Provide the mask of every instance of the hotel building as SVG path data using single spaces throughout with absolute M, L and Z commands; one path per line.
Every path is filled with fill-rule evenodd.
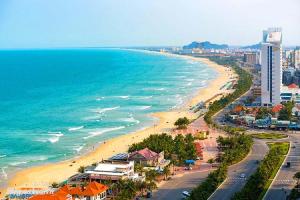
M 261 101 L 263 106 L 270 106 L 275 105 L 281 103 L 281 98 L 280 93 L 281 95 L 282 75 L 282 33 L 280 28 L 271 28 L 263 32 L 263 41 L 261 49 L 261 89 L 262 97 Z

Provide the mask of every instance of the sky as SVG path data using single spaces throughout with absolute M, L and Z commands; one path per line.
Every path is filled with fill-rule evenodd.
M 225 43 L 231 45 L 245 45 L 258 43 L 262 36 L 262 30 L 271 27 L 283 27 L 283 45 L 300 45 L 300 0 L 198 0 L 0 0 L 0 48 L 36 48 L 59 47 L 92 47 L 115 46 L 175 46 L 184 45 L 192 41 L 210 41 L 216 43 Z

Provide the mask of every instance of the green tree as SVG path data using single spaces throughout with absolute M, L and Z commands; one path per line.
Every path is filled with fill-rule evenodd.
M 185 129 L 190 122 L 188 118 L 186 117 L 182 117 L 184 118 L 180 118 L 174 123 L 175 127 L 176 125 L 178 129 Z
M 117 196 L 116 199 L 119 200 L 124 200 L 133 199 L 136 195 L 137 191 L 137 187 L 134 181 L 130 180 L 131 179 L 128 179 L 124 180 L 119 180 L 118 184 L 119 190 L 120 191 Z
M 183 136 L 183 135 L 180 134 L 176 136 L 174 140 L 175 146 L 175 154 L 177 154 L 177 158 L 179 162 L 180 163 L 182 164 L 187 157 L 187 154 L 185 146 L 185 140 Z
M 299 190 L 299 184 L 300 176 L 300 172 L 298 172 L 294 174 L 293 178 L 297 180 L 297 184 L 296 184 L 298 192 Z
M 185 140 L 185 149 L 187 156 L 186 158 L 189 159 L 196 159 L 197 157 L 196 148 L 194 144 L 194 138 L 191 134 L 187 134 L 189 135 L 186 135 Z
M 271 110 L 270 109 L 265 107 L 261 107 L 261 109 L 260 107 L 256 115 L 256 119 L 263 119 L 269 116 L 270 113 L 271 115 Z
M 158 174 L 159 173 L 155 170 L 148 170 L 150 171 L 146 171 L 146 180 L 147 182 L 151 182 L 155 181 L 155 179 Z
M 80 166 L 77 171 L 80 173 L 84 173 L 85 167 L 84 166 Z
M 285 107 L 281 109 L 279 113 L 278 119 L 281 120 L 291 120 L 292 118 L 292 110 L 294 106 L 295 103 L 292 101 L 290 102 L 288 102 L 283 104 L 284 106 Z
M 59 186 L 60 185 L 56 182 L 53 182 L 51 185 L 52 188 L 58 188 Z
M 171 173 L 170 168 L 171 167 L 168 166 L 164 167 L 163 172 L 163 173 L 165 177 L 165 180 L 167 180 L 167 179 L 170 175 Z

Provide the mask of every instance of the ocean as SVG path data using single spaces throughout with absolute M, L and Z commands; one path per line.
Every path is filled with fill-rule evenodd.
M 5 50 L 0 50 L 0 183 L 6 180 L 8 173 L 25 167 L 68 159 L 81 154 L 96 145 L 110 138 L 145 128 L 155 123 L 155 119 L 148 114 L 155 112 L 164 111 L 178 108 L 191 97 L 194 92 L 207 85 L 208 81 L 216 77 L 217 72 L 202 63 L 183 58 L 142 51 L 114 49 L 79 48 L 77 49 L 59 49 Z

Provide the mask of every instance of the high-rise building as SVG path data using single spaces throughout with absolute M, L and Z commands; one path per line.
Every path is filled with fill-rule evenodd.
M 294 61 L 295 67 L 296 69 L 300 69 L 300 47 L 297 47 L 294 52 Z
M 250 53 L 245 53 L 244 56 L 244 62 L 251 65 L 255 65 L 258 64 L 258 56 L 256 52 L 252 52 Z
M 262 105 L 267 106 L 275 105 L 280 103 L 281 99 L 280 94 L 281 94 L 282 76 L 282 32 L 280 28 L 271 28 L 263 32 L 263 38 L 261 50 L 261 79 Z
M 283 71 L 282 78 L 282 83 L 287 86 L 293 83 L 293 79 L 291 71 Z

